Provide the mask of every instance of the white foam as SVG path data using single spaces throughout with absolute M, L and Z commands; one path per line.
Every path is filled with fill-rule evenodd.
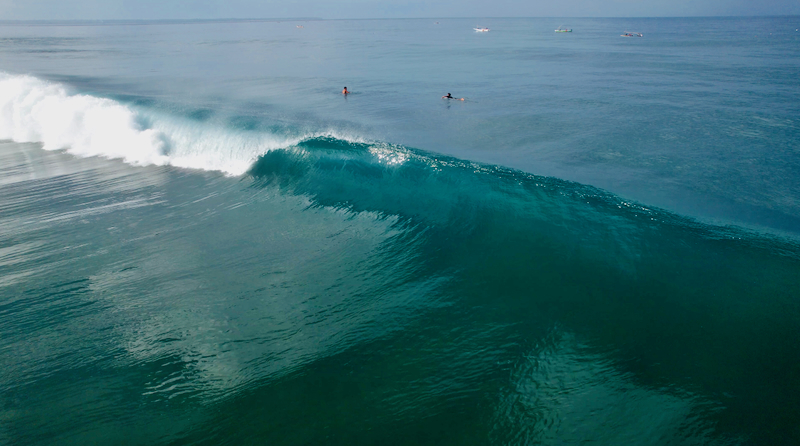
M 258 157 L 270 150 L 289 146 L 314 135 L 293 138 L 264 133 L 242 132 L 176 117 L 162 116 L 135 110 L 114 100 L 72 93 L 66 86 L 29 76 L 0 73 L 0 139 L 8 139 L 18 142 L 40 142 L 45 150 L 65 150 L 77 156 L 96 156 L 121 159 L 133 165 L 173 165 L 179 167 L 220 171 L 233 175 L 243 174 Z

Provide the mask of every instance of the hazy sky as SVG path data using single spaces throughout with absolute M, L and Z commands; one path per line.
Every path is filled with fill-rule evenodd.
M 0 20 L 145 19 L 177 19 L 315 17 L 330 19 L 353 18 L 450 17 L 623 17 L 765 15 L 800 15 L 800 0 L 546 0 L 451 0 L 429 1 L 407 0 L 139 0 L 0 0 Z

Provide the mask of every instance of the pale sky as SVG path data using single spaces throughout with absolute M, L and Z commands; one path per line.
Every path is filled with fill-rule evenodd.
M 622 17 L 800 15 L 800 0 L 546 0 L 447 0 L 431 1 L 409 0 L 155 0 L 0 0 L 0 20 L 88 20 L 111 19 L 189 19 L 317 17 L 327 19 L 362 18 L 431 18 L 462 17 Z

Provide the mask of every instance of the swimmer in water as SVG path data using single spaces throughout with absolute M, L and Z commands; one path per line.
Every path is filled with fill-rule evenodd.
M 466 99 L 462 98 L 456 98 L 451 95 L 451 93 L 447 93 L 447 95 L 441 97 L 444 99 L 444 98 L 448 99 L 452 99 L 464 101 Z
M 348 92 L 346 85 L 343 89 L 342 94 L 345 95 L 349 94 L 349 90 Z

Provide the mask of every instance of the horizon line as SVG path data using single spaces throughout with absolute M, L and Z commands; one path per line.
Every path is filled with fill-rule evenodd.
M 358 20 L 362 21 L 373 20 L 429 20 L 496 19 L 630 19 L 674 19 L 685 18 L 689 19 L 712 18 L 779 18 L 800 17 L 800 14 L 776 15 L 728 15 L 710 16 L 706 15 L 688 16 L 578 16 L 571 17 L 567 16 L 528 16 L 518 17 L 496 16 L 442 17 L 385 17 L 363 18 L 337 18 L 303 17 L 255 18 L 212 18 L 178 19 L 167 18 L 161 19 L 14 19 L 0 20 L 0 25 L 85 25 L 104 26 L 125 24 L 134 25 L 163 24 L 184 24 L 269 22 L 292 21 L 343 21 Z

